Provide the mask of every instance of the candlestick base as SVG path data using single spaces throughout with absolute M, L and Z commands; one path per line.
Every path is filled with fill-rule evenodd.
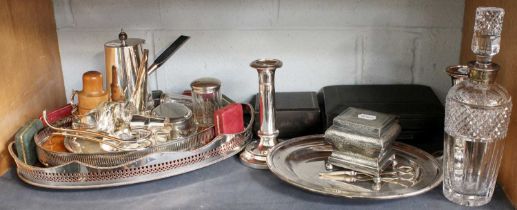
M 245 165 L 252 168 L 259 169 L 269 169 L 266 160 L 269 149 L 263 149 L 265 148 L 259 149 L 259 145 L 257 140 L 256 140 L 252 142 L 251 142 L 247 145 L 245 149 L 240 155 L 241 162 Z

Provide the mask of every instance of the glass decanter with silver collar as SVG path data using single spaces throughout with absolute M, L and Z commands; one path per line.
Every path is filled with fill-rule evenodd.
M 511 96 L 504 88 L 495 82 L 500 66 L 492 62 L 492 57 L 498 53 L 500 48 L 500 38 L 504 13 L 504 9 L 491 7 L 479 7 L 476 12 L 474 31 L 471 48 L 477 59 L 468 63 L 468 78 L 454 85 L 449 91 L 446 98 L 444 150 L 444 156 L 443 163 L 444 171 L 443 192 L 446 198 L 455 203 L 467 206 L 479 206 L 489 203 L 493 194 L 504 147 L 504 140 L 506 136 L 510 119 L 512 104 Z

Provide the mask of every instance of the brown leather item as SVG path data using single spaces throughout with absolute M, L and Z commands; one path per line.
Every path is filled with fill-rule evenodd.
M 108 92 L 104 91 L 103 87 L 103 83 L 102 74 L 97 71 L 89 71 L 83 74 L 83 90 L 77 93 L 78 99 L 78 106 L 80 115 L 84 115 L 92 109 L 96 108 L 100 103 L 107 101 L 109 96 Z

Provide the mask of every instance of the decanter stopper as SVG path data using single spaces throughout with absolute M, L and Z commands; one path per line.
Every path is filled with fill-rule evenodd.
M 491 61 L 491 57 L 495 55 L 499 52 L 500 48 L 500 40 L 503 23 L 504 9 L 500 8 L 492 7 L 479 7 L 476 11 L 475 21 L 474 28 L 474 32 L 471 47 L 472 51 L 478 56 L 478 62 L 481 58 L 482 61 L 489 62 Z

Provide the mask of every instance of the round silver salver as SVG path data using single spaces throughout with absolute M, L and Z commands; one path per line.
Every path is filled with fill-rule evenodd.
M 414 147 L 403 143 L 397 142 L 393 143 L 393 148 L 398 164 L 411 165 L 419 168 L 419 175 L 416 177 L 413 185 L 409 187 L 405 187 L 397 184 L 389 183 L 383 183 L 380 190 L 374 190 L 363 187 L 359 187 L 355 184 L 342 181 L 326 179 L 320 178 L 320 174 L 328 172 L 325 168 L 325 162 L 333 150 L 332 145 L 326 142 L 322 134 L 309 136 L 300 137 L 285 141 L 275 146 L 268 154 L 267 161 L 270 170 L 281 179 L 293 185 L 312 192 L 334 196 L 352 198 L 385 199 L 394 199 L 408 197 L 418 195 L 427 192 L 440 184 L 443 178 L 441 164 L 431 155 L 426 152 Z

